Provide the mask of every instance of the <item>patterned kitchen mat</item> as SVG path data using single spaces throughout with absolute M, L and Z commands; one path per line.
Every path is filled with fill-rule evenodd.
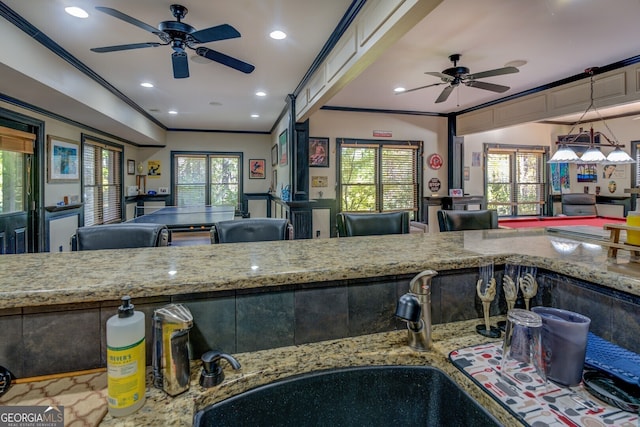
M 502 357 L 502 341 L 452 351 L 448 357 L 454 365 L 525 425 L 533 427 L 559 426 L 578 427 L 608 427 L 612 426 L 629 427 L 636 427 L 640 426 L 638 414 L 629 413 L 607 404 L 589 394 L 581 384 L 574 387 L 564 387 L 549 381 L 545 384 L 532 365 L 522 363 L 516 373 L 500 376 L 500 364 Z
M 15 406 L 64 406 L 64 427 L 97 427 L 107 412 L 107 376 L 105 371 L 85 374 L 32 382 L 26 382 L 12 385 L 5 395 L 0 398 L 0 405 L 6 406 L 10 405 Z

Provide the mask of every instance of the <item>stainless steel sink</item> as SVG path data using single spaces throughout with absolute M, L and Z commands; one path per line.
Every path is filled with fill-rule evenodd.
M 348 368 L 314 372 L 277 381 L 243 393 L 209 406 L 197 412 L 194 418 L 194 426 L 389 426 L 393 425 L 448 426 L 501 426 L 499 422 L 442 371 L 436 368 L 420 366 L 380 366 Z

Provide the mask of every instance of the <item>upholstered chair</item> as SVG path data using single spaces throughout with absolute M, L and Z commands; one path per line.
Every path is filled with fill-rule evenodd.
M 439 210 L 437 214 L 440 231 L 443 232 L 467 230 L 494 229 L 498 229 L 498 214 L 496 210 Z
M 290 240 L 294 238 L 293 228 L 288 219 L 272 218 L 250 218 L 244 219 L 221 221 L 214 224 L 211 229 L 211 243 L 232 243 L 283 240 Z
M 409 217 L 409 212 L 404 211 L 402 212 L 368 213 L 338 213 L 336 218 L 339 237 L 345 237 L 375 235 L 400 234 L 405 234 L 409 233 L 410 222 Z

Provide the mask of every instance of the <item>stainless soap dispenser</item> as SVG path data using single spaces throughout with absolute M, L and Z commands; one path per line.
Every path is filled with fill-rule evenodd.
M 153 343 L 152 358 L 154 382 L 154 386 L 163 390 L 169 395 L 174 396 L 186 391 L 189 387 L 190 379 L 189 337 L 189 331 L 193 325 L 193 316 L 187 308 L 179 304 L 170 304 L 154 311 L 153 319 Z

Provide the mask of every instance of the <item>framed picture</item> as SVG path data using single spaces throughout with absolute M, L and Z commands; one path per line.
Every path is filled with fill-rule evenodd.
M 78 142 L 50 135 L 47 135 L 47 141 L 48 161 L 47 180 L 49 183 L 62 182 L 75 182 L 79 181 L 80 165 L 79 167 L 80 153 L 80 147 Z
M 315 138 L 311 137 L 309 140 L 309 167 L 329 167 L 329 138 Z
M 271 149 L 271 162 L 272 166 L 276 166 L 278 163 L 278 144 L 274 144 L 272 148 Z
M 277 169 L 273 169 L 272 172 L 272 178 L 271 189 L 274 194 L 277 190 Z
M 279 149 L 280 153 L 279 164 L 282 165 L 288 165 L 288 133 L 285 129 L 279 136 Z
M 461 189 L 450 189 L 449 192 L 449 196 L 452 197 L 463 197 L 463 190 Z
M 265 167 L 266 159 L 249 159 L 249 179 L 265 179 Z
M 134 175 L 136 170 L 135 160 L 130 159 L 128 160 L 127 161 L 127 174 L 130 175 Z

